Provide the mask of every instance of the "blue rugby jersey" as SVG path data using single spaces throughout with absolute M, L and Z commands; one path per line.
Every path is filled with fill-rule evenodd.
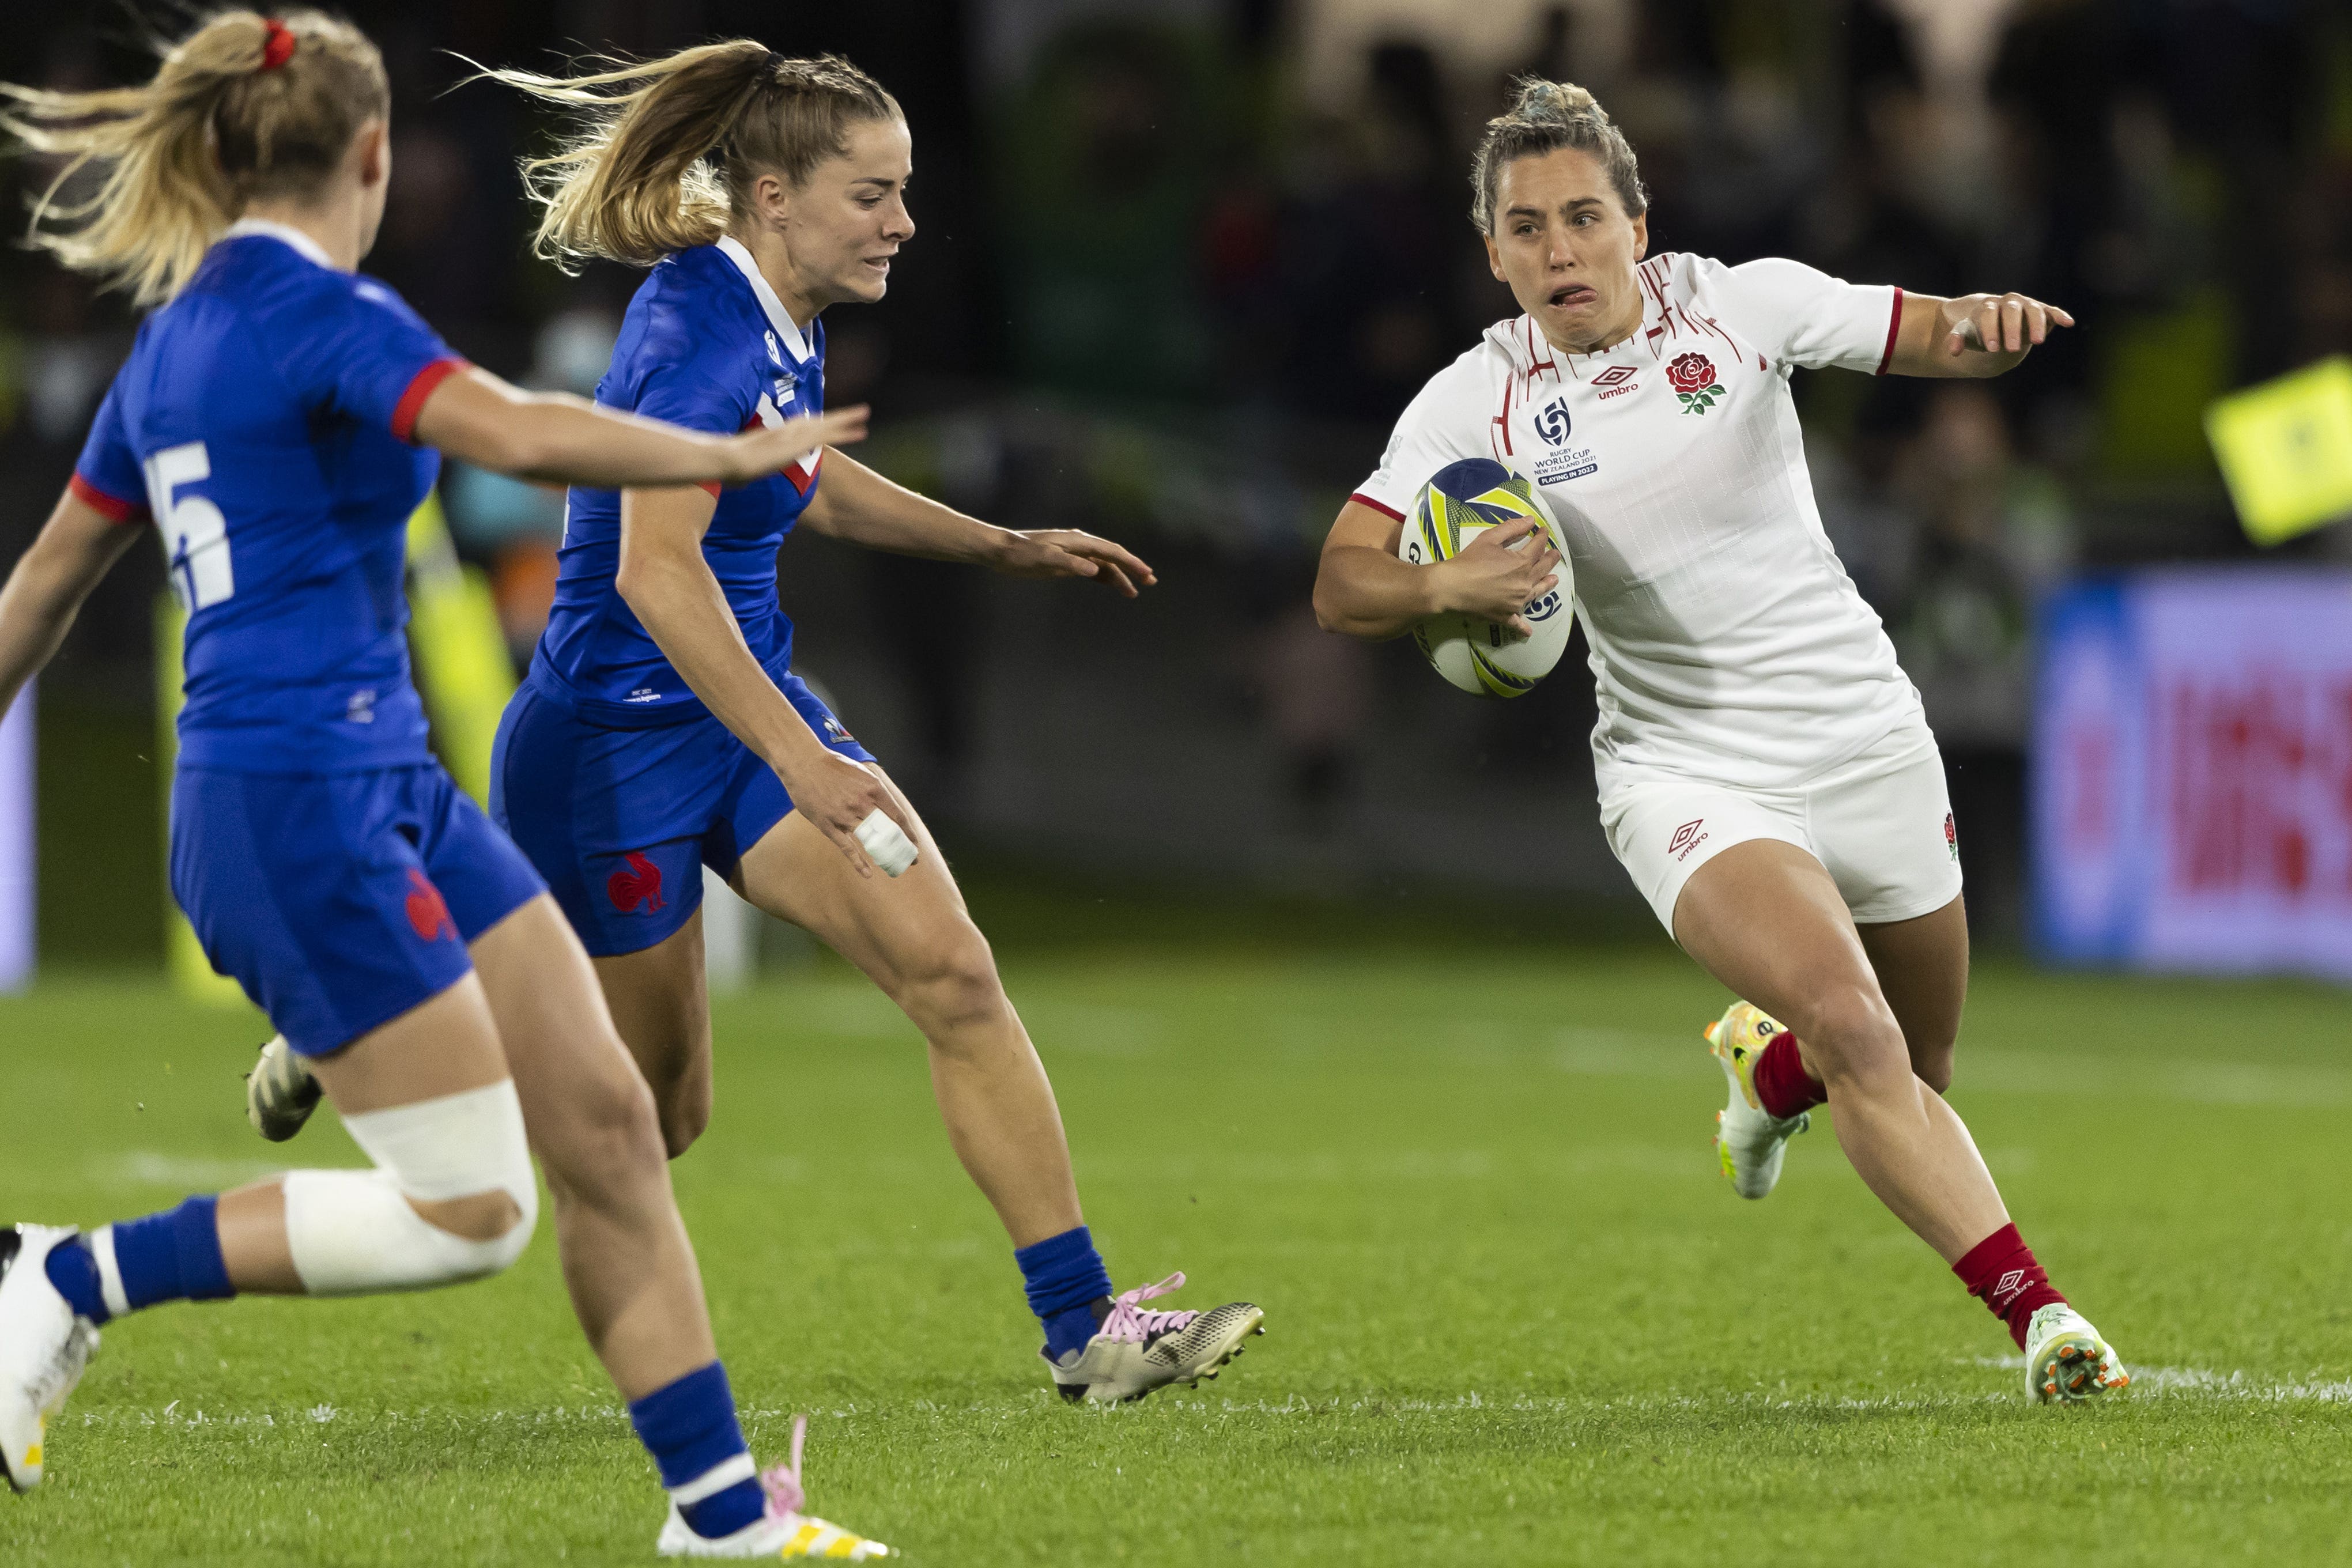
M 596 391 L 600 404 L 706 432 L 727 434 L 822 411 L 824 337 L 821 323 L 794 324 L 744 246 L 729 238 L 675 253 L 653 267 L 628 308 L 609 370 Z M 686 721 L 707 712 L 615 589 L 621 529 L 619 492 L 576 487 L 571 490 L 553 610 L 533 661 L 533 678 L 592 719 L 631 727 Z M 764 480 L 722 490 L 703 544 L 704 557 L 726 595 L 751 653 L 774 675 L 789 669 L 793 628 L 777 601 L 777 549 L 815 492 L 820 455 L 814 455 Z
M 315 243 L 293 229 L 247 221 L 233 226 L 175 298 L 147 319 L 101 405 L 70 485 L 79 498 L 120 523 L 152 517 L 163 538 L 173 590 L 188 613 L 179 758 L 187 766 L 253 773 L 337 773 L 429 761 L 425 713 L 410 677 L 404 587 L 405 523 L 437 476 L 438 455 L 407 444 L 425 396 L 462 362 L 403 300 L 378 280 L 335 270 Z

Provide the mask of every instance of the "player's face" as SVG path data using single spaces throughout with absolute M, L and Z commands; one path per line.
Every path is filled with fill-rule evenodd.
M 906 187 L 911 173 L 911 135 L 905 122 L 895 120 L 862 121 L 849 128 L 845 154 L 823 161 L 791 196 L 786 237 L 793 272 L 805 281 L 809 295 L 819 303 L 878 300 L 887 293 L 892 257 L 916 230 L 906 204 Z
M 1555 346 L 1574 353 L 1611 347 L 1638 329 L 1643 307 L 1634 267 L 1646 253 L 1646 218 L 1628 216 L 1599 158 L 1575 148 L 1511 160 L 1503 166 L 1497 181 L 1495 231 L 1486 237 L 1491 268 Z

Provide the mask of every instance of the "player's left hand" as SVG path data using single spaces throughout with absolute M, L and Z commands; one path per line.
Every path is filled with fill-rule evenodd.
M 1139 588 L 1156 583 L 1156 574 L 1142 559 L 1117 543 L 1077 529 L 1006 530 L 1006 540 L 992 566 L 1006 575 L 1034 579 L 1087 578 L 1104 582 L 1129 599 L 1137 597 Z
M 1968 350 L 2021 358 L 2032 347 L 2042 344 L 2053 326 L 2074 327 L 2075 319 L 2064 310 L 2012 291 L 2005 294 L 1979 294 L 1946 299 L 1941 305 L 1939 350 L 1955 359 Z

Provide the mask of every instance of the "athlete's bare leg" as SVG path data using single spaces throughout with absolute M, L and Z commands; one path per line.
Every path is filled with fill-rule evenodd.
M 330 1098 L 345 1114 L 410 1103 L 512 1079 L 551 1192 L 565 1281 L 585 1336 L 625 1398 L 636 1399 L 717 1360 L 696 1260 L 676 1207 L 652 1097 L 614 1026 L 584 951 L 550 896 L 541 894 L 506 917 L 470 946 L 477 973 L 341 1051 L 310 1063 Z M 231 1280 L 242 1291 L 302 1292 L 287 1241 L 282 1187 L 275 1177 L 222 1196 L 217 1225 Z M 500 1191 L 436 1203 L 409 1201 L 424 1218 L 451 1233 L 484 1240 L 505 1233 L 520 1216 L 511 1197 Z
M 942 853 L 912 806 L 900 794 L 899 806 L 921 852 L 918 864 L 899 878 L 856 876 L 839 850 L 796 813 L 787 816 L 743 856 L 737 878 L 740 891 L 755 905 L 802 926 L 866 973 L 906 1013 L 929 1041 L 932 1082 L 951 1145 L 971 1176 L 992 1203 L 1017 1249 L 1063 1233 L 1084 1223 L 1058 1109 L 1049 1081 L 1023 1025 L 1003 988 L 987 942 L 972 922 Z
M 737 875 L 740 892 L 754 904 L 806 929 L 860 968 L 905 1011 L 929 1042 L 932 1082 L 951 1144 L 966 1169 L 996 1209 L 1016 1249 L 1060 1234 L 1084 1223 L 1057 1105 L 1031 1040 L 1003 988 L 987 942 L 971 920 L 938 844 L 902 794 L 898 801 L 921 852 L 917 865 L 898 879 L 856 877 L 838 849 L 795 813 L 785 818 L 744 856 Z
M 340 1113 L 353 1115 L 486 1087 L 509 1077 L 509 1068 L 481 983 L 471 976 L 329 1055 L 307 1063 Z M 305 1289 L 290 1254 L 281 1178 L 273 1176 L 220 1195 L 215 1219 L 230 1281 L 243 1293 L 303 1295 Z M 507 1192 L 497 1191 L 441 1201 L 406 1200 L 424 1219 L 455 1235 L 483 1241 L 506 1234 L 520 1218 L 520 1211 Z
M 1915 1074 L 1940 1094 L 1952 1082 L 1954 1050 L 1963 1010 L 1969 966 L 1969 946 L 1963 898 L 1957 896 L 1944 907 L 1911 920 L 1857 925 L 1858 935 L 1883 992 L 1903 1032 Z
M 899 879 L 856 877 L 837 849 L 796 814 L 788 815 L 742 857 L 735 885 L 755 906 L 802 926 L 865 971 L 909 1017 L 929 1040 L 933 1083 L 952 1145 L 1019 1248 L 1083 1224 L 1060 1119 L 1049 1082 L 996 974 L 985 939 L 972 924 L 936 842 L 901 796 L 921 852 L 918 864 Z M 708 1125 L 712 1096 L 709 1019 L 698 914 L 666 941 L 635 954 L 593 960 L 617 1026 L 653 1091 L 666 1143 L 674 1158 Z
M 717 1360 L 697 1261 L 677 1208 L 653 1099 L 614 1028 L 584 950 L 550 895 L 541 894 L 502 920 L 473 943 L 473 956 L 515 1079 L 525 1118 L 551 1189 L 565 1280 L 583 1332 L 625 1398 L 638 1398 Z
M 698 908 L 677 932 L 653 946 L 631 954 L 592 959 L 619 1033 L 653 1092 L 666 1150 L 672 1159 L 685 1153 L 708 1127 L 713 1103 L 710 1026 L 701 910 Z
M 1761 840 L 1735 844 L 1694 873 L 1679 896 L 1675 914 L 1676 940 L 1720 982 L 1786 1024 L 1796 1034 L 1807 1070 L 1825 1084 L 1840 1143 L 1866 1185 L 1948 1264 L 2009 1222 L 2004 1205 L 1965 1126 L 1937 1092 L 1915 1072 L 1904 1031 L 1833 881 L 1814 856 L 1783 841 Z

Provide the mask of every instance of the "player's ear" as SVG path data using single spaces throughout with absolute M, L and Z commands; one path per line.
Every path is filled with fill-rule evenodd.
M 1646 215 L 1645 212 L 1631 219 L 1633 235 L 1633 258 L 1638 262 L 1646 257 L 1648 240 Z
M 1496 279 L 1506 283 L 1509 281 L 1500 260 L 1499 252 L 1494 235 L 1489 233 L 1481 236 L 1489 260 L 1490 272 Z
M 380 118 L 362 124 L 355 134 L 349 158 L 362 188 L 372 188 L 385 183 L 389 178 L 391 159 L 387 122 Z
M 790 184 L 780 175 L 772 172 L 762 172 L 755 178 L 751 190 L 751 198 L 756 216 L 766 226 L 781 230 L 789 222 L 792 193 Z

